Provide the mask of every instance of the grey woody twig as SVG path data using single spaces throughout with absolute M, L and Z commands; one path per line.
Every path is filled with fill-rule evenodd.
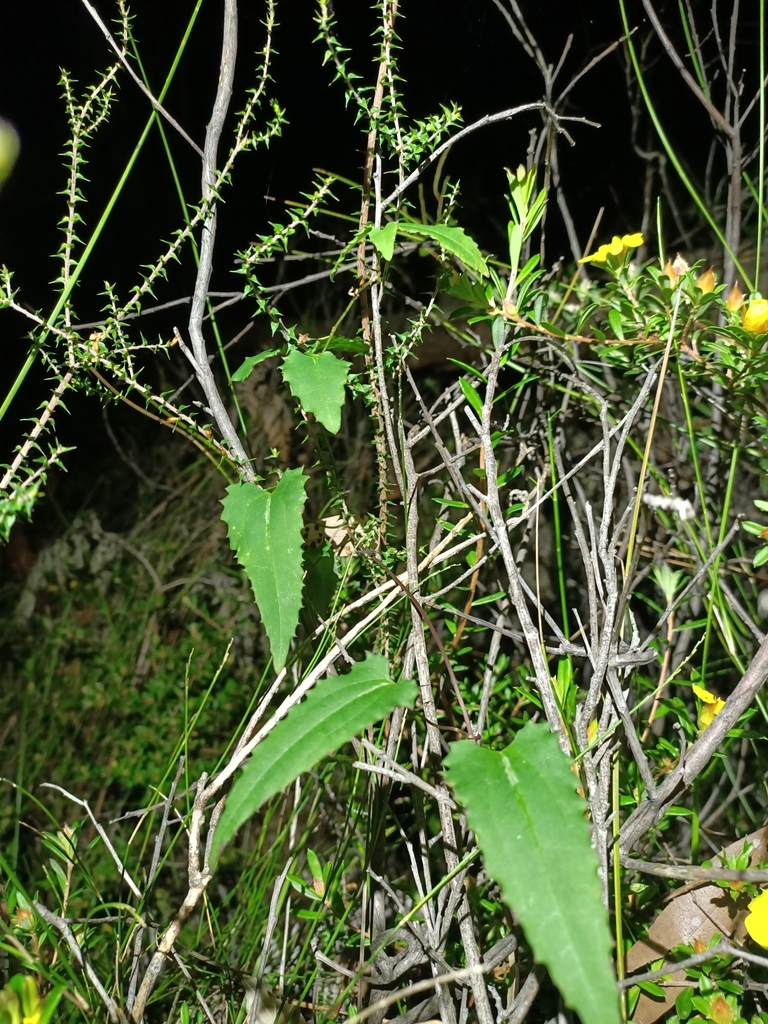
M 660 969 L 635 974 L 622 979 L 618 983 L 619 989 L 627 989 L 641 982 L 654 981 L 670 977 L 674 973 L 705 963 L 717 956 L 733 956 L 763 968 L 768 968 L 768 958 L 753 954 L 743 950 L 722 938 L 715 946 L 677 962 L 672 963 Z
M 80 0 L 99 28 L 107 41 L 137 86 L 149 100 L 153 107 L 179 134 L 194 150 L 199 155 L 203 158 L 203 152 L 200 148 L 182 127 L 152 94 L 139 77 L 126 57 L 125 50 L 119 46 L 100 16 L 89 0 Z
M 630 870 L 636 870 L 644 874 L 649 874 L 659 877 L 684 881 L 738 881 L 762 884 L 768 884 L 768 870 L 754 869 L 737 870 L 720 867 L 707 867 L 691 865 L 670 865 L 636 859 L 625 854 L 621 854 L 621 860 L 622 866 Z
M 705 768 L 724 742 L 729 731 L 734 728 L 742 714 L 748 709 L 768 677 L 768 638 L 762 643 L 745 673 L 726 701 L 724 708 L 716 715 L 712 722 L 685 754 L 679 771 L 670 776 L 656 789 L 651 799 L 647 795 L 623 825 L 621 831 L 621 848 L 627 854 L 656 823 L 681 790 L 689 787 Z
M 125 1015 L 105 989 L 80 947 L 67 921 L 46 908 L 42 903 L 33 900 L 33 906 L 40 917 L 50 926 L 56 929 L 63 937 L 70 949 L 76 963 L 85 973 L 106 1008 L 111 1024 L 125 1024 Z

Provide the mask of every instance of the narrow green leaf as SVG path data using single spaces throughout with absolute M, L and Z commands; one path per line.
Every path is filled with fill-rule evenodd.
M 441 225 L 401 224 L 399 226 L 400 233 L 426 239 L 433 239 L 444 249 L 459 258 L 466 267 L 484 276 L 488 273 L 486 262 L 477 244 L 460 227 Z
M 314 414 L 319 422 L 332 433 L 337 433 L 341 424 L 341 411 L 345 397 L 344 389 L 351 364 L 338 358 L 328 351 L 318 354 L 307 354 L 294 349 L 284 359 L 282 369 L 283 375 L 293 394 L 305 410 Z
M 611 308 L 608 312 L 608 319 L 615 336 L 620 340 L 624 340 L 624 336 L 620 312 L 616 308 Z
M 254 751 L 253 755 L 231 790 L 214 838 L 214 857 L 223 844 L 233 837 L 237 829 L 270 797 L 286 788 L 302 773 L 308 771 L 323 758 L 346 743 L 369 725 L 385 717 L 396 707 L 412 707 L 418 692 L 417 686 L 411 681 L 391 682 L 386 658 L 369 654 L 363 662 L 355 664 L 347 675 L 327 678 L 310 691 L 305 701 L 293 708 Z
M 459 383 L 463 394 L 469 404 L 478 416 L 482 416 L 482 411 L 483 405 L 482 400 L 475 389 L 464 378 L 460 378 Z
M 752 521 L 743 521 L 741 525 L 745 532 L 755 536 L 761 536 L 765 528 L 763 525 Z
M 49 1024 L 52 1019 L 65 990 L 65 986 L 60 984 L 53 987 L 48 993 L 43 1001 L 37 1024 Z
M 521 225 L 510 222 L 508 226 L 510 264 L 513 273 L 517 272 L 519 265 L 519 261 L 522 247 L 523 235 Z
M 279 354 L 279 350 L 267 349 L 255 355 L 256 356 L 247 357 L 241 365 L 232 375 L 231 379 L 235 382 L 243 382 L 249 377 L 256 365 L 273 356 Z
M 275 669 L 280 671 L 285 663 L 290 642 L 296 631 L 302 600 L 302 512 L 305 499 L 306 478 L 301 469 L 286 470 L 272 493 L 252 483 L 240 482 L 229 486 L 223 504 L 222 518 L 227 524 L 230 543 L 251 584 L 264 627 L 270 642 Z
M 492 751 L 468 741 L 453 743 L 446 761 L 447 778 L 467 812 L 468 821 L 480 844 L 489 874 L 499 883 L 504 898 L 516 913 L 537 960 L 546 965 L 565 1002 L 579 1014 L 583 1024 L 618 1024 L 620 1019 L 618 995 L 611 965 L 611 937 L 602 901 L 595 855 L 591 847 L 589 827 L 584 817 L 585 804 L 576 793 L 577 780 L 546 723 L 527 724 L 503 752 Z
M 366 353 L 368 347 L 362 338 L 348 338 L 335 336 L 323 342 L 323 345 L 326 349 L 338 352 L 348 352 L 357 355 Z
M 545 320 L 542 320 L 540 326 L 549 332 L 552 336 L 565 338 L 566 336 L 565 332 L 560 327 Z
M 448 362 L 452 363 L 468 373 L 476 377 L 484 383 L 487 383 L 486 379 L 483 373 L 475 367 L 470 364 L 465 363 L 451 357 L 449 357 Z

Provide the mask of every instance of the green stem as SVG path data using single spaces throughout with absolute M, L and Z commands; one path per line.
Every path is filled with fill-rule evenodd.
M 690 447 L 690 452 L 696 480 L 709 549 L 712 550 L 713 544 L 710 524 L 707 513 L 706 494 L 696 447 L 696 440 L 685 377 L 681 361 L 678 355 L 677 363 L 678 377 L 683 404 Z
M 729 246 L 722 232 L 685 171 L 661 124 L 647 88 L 634 45 L 626 13 L 625 0 L 618 0 L 626 39 L 626 43 L 637 81 L 650 117 L 665 150 L 680 179 L 722 245 L 732 258 L 735 266 L 741 275 L 749 290 L 753 291 L 753 284 L 740 262 Z
M 240 427 L 244 438 L 248 437 L 241 407 L 236 394 L 231 378 L 231 374 L 220 332 L 210 297 L 206 296 L 206 304 L 209 318 L 228 385 L 237 413 Z M 156 114 L 155 118 L 176 190 L 185 224 L 189 226 L 190 220 L 188 207 L 162 119 Z M 145 85 L 150 88 L 148 80 L 136 45 L 132 35 L 129 31 L 134 56 L 136 60 Z M 190 234 L 190 242 L 196 266 L 199 266 L 199 251 L 196 239 Z
M 760 0 L 759 7 L 759 30 L 758 34 L 759 56 L 759 124 L 758 191 L 759 195 L 758 208 L 758 219 L 756 245 L 755 285 L 759 288 L 764 209 L 763 204 L 765 192 L 765 134 L 766 130 L 765 81 L 766 74 L 765 67 L 765 0 Z
M 620 761 L 618 755 L 614 755 L 612 770 L 612 802 L 613 820 L 612 825 L 613 847 L 612 853 L 613 859 L 613 890 L 615 929 L 617 976 L 619 980 L 623 980 L 625 973 L 621 886 L 621 861 L 619 837 L 620 833 Z M 620 996 L 622 1022 L 626 1022 L 626 1002 L 625 991 L 621 990 Z
M 707 621 L 705 629 L 705 641 L 703 650 L 701 674 L 702 685 L 706 687 L 706 676 L 709 647 L 715 603 L 720 601 L 720 594 L 717 584 L 719 577 L 719 568 L 722 557 L 722 551 L 714 561 L 711 571 L 711 584 L 709 606 L 707 612 Z M 726 532 L 728 516 L 733 492 L 736 468 L 739 460 L 740 446 L 738 442 L 741 432 L 741 421 L 740 419 L 735 440 L 733 444 L 723 508 L 720 519 L 720 526 L 717 543 L 721 544 Z

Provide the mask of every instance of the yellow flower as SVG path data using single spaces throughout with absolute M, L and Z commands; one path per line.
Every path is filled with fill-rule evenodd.
M 721 712 L 725 706 L 725 701 L 701 687 L 694 685 L 692 690 L 702 703 L 699 709 L 697 724 L 699 731 L 702 732 L 711 724 L 717 714 Z
M 725 303 L 726 308 L 731 312 L 736 312 L 744 303 L 743 295 L 737 281 L 730 290 L 726 298 Z
M 768 332 L 768 300 L 764 299 L 752 299 L 743 315 L 742 324 L 743 329 L 751 334 L 760 335 Z
M 754 898 L 749 905 L 749 912 L 745 920 L 745 926 L 749 935 L 758 945 L 768 949 L 768 890 L 764 890 L 761 894 Z
M 642 245 L 644 240 L 640 232 L 621 236 L 613 236 L 612 241 L 599 247 L 597 251 L 580 259 L 578 263 L 605 263 L 611 257 L 622 258 L 629 249 Z

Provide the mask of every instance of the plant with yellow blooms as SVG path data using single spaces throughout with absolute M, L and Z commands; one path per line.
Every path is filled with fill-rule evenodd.
M 628 253 L 642 245 L 644 241 L 642 233 L 637 232 L 620 236 L 613 236 L 611 242 L 602 245 L 593 253 L 583 257 L 579 260 L 580 264 L 588 263 L 605 264 L 610 268 L 616 268 Z
M 723 710 L 726 702 L 709 691 L 702 687 L 694 684 L 692 689 L 700 702 L 697 719 L 697 725 L 699 732 L 703 732 L 712 722 L 716 716 Z
M 747 931 L 752 940 L 764 948 L 768 950 L 768 888 L 750 902 L 749 911 L 744 923 Z
M 743 314 L 742 321 L 742 326 L 744 330 L 753 335 L 762 335 L 768 333 L 768 299 L 758 298 L 753 298 L 749 302 Z
M 63 986 L 55 986 L 42 1000 L 34 976 L 18 974 L 10 978 L 8 982 L 0 991 L 0 1024 L 49 1024 L 63 993 Z

